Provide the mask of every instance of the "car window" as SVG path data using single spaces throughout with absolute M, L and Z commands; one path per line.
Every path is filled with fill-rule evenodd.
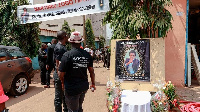
M 7 60 L 7 56 L 5 52 L 2 50 L 0 50 L 0 62 L 5 61 Z
M 11 49 L 7 51 L 11 56 L 11 59 L 15 59 L 25 57 L 25 54 L 23 53 L 19 50 L 13 49 Z

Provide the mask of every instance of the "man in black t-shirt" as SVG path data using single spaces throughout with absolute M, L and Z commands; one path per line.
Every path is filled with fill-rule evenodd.
M 41 72 L 40 71 L 41 85 L 45 85 L 46 83 L 46 70 L 47 72 L 46 67 L 47 54 L 46 51 L 47 45 L 44 43 L 42 43 L 41 47 L 38 51 L 38 60 Z
M 55 61 L 53 57 L 54 51 L 54 49 L 57 43 L 57 39 L 52 39 L 52 43 L 51 41 L 52 45 L 48 46 L 47 51 L 47 60 L 46 64 L 47 62 L 46 67 L 47 71 L 46 73 L 46 77 L 47 83 L 46 81 L 46 86 L 43 87 L 46 88 L 50 88 L 50 74 L 53 69 L 56 70 L 54 69 L 55 67 Z
M 96 88 L 95 87 L 95 78 L 93 66 L 93 61 L 91 55 L 86 51 L 82 49 L 80 49 L 80 44 L 83 40 L 81 37 L 80 32 L 72 32 L 72 33 L 69 39 L 68 40 L 71 44 L 72 45 L 72 49 L 64 54 L 61 60 L 61 63 L 59 67 L 59 74 L 63 89 L 65 89 L 65 98 L 67 106 L 69 111 L 67 112 L 83 112 L 82 105 L 86 93 L 89 88 L 88 78 L 87 71 L 88 68 L 90 75 L 92 84 L 90 87 L 93 93 Z
M 62 112 L 62 102 L 63 104 L 64 112 L 67 112 L 68 111 L 66 106 L 64 92 L 62 89 L 61 81 L 58 75 L 58 68 L 60 64 L 61 59 L 64 53 L 67 51 L 65 46 L 68 38 L 67 37 L 67 33 L 63 31 L 59 31 L 57 34 L 58 42 L 55 47 L 54 50 L 54 56 L 56 65 L 55 68 L 54 74 L 53 76 L 55 84 L 55 97 L 54 101 L 55 111 L 58 112 Z

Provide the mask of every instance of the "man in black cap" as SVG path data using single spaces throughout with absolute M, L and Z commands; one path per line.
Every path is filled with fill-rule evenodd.
M 67 51 L 65 46 L 68 38 L 67 33 L 63 31 L 59 31 L 57 34 L 58 43 L 56 45 L 54 49 L 54 56 L 56 64 L 55 69 L 54 75 L 53 78 L 54 76 L 55 88 L 55 101 L 54 99 L 55 111 L 58 112 L 62 112 L 62 102 L 63 104 L 64 112 L 67 112 L 67 109 L 65 101 L 64 91 L 62 89 L 61 81 L 59 77 L 58 76 L 58 70 L 59 72 L 58 68 L 60 64 L 61 59 L 64 53 Z
M 69 39 L 68 40 L 71 44 L 72 45 L 72 49 L 64 54 L 61 60 L 61 63 L 59 67 L 59 74 L 62 84 L 62 86 L 65 91 L 65 98 L 68 109 L 68 112 L 83 112 L 82 105 L 86 93 L 89 88 L 89 84 L 88 80 L 87 69 L 89 70 L 91 81 L 92 83 L 90 87 L 93 93 L 96 88 L 95 87 L 95 76 L 93 66 L 93 61 L 91 55 L 86 51 L 80 48 L 83 39 L 80 34 L 80 32 L 72 32 L 72 33 Z
M 47 83 L 46 81 L 46 86 L 43 87 L 46 88 L 50 88 L 50 74 L 53 69 L 56 70 L 54 69 L 55 67 L 55 59 L 53 57 L 54 49 L 57 43 L 57 39 L 52 39 L 51 43 L 53 44 L 49 46 L 48 45 L 47 52 L 47 63 L 46 67 L 47 71 L 46 73 L 46 77 Z

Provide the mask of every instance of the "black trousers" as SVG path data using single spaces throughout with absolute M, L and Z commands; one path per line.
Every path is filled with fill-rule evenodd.
M 107 68 L 111 67 L 110 66 L 110 59 L 108 59 L 107 62 Z
M 46 72 L 47 72 L 46 68 L 46 64 L 42 62 L 41 61 L 40 66 L 41 72 L 40 73 L 41 83 L 46 84 Z
M 55 66 L 49 66 L 49 67 L 46 73 L 46 85 L 49 86 L 50 84 L 50 75 L 54 67 Z M 54 68 L 54 70 L 55 70 L 55 69 Z
M 66 91 L 65 92 L 65 98 L 68 109 L 68 112 L 83 112 L 82 106 L 85 96 L 85 95 L 87 91 L 85 91 L 77 95 L 71 96 L 68 95 Z
M 55 112 L 62 112 L 62 103 L 63 105 L 63 110 L 64 112 L 68 112 L 68 110 L 65 102 L 65 98 L 64 91 L 62 89 L 61 81 L 58 76 L 56 69 L 54 72 L 53 79 L 54 77 L 55 87 L 55 99 L 54 100 Z
M 104 58 L 104 62 L 103 67 L 107 67 L 107 60 L 105 56 Z

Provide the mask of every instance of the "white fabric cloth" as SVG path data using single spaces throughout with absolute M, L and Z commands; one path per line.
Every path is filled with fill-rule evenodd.
M 100 55 L 100 51 L 98 50 L 96 50 L 95 53 L 95 55 L 99 56 Z
M 86 50 L 88 52 L 90 52 L 90 49 L 88 48 L 83 49 Z
M 91 56 L 93 56 L 94 52 L 91 48 L 90 52 Z
M 122 103 L 120 104 L 122 105 L 121 112 L 151 112 L 150 103 L 151 95 L 149 91 L 144 91 L 132 92 L 132 90 L 124 90 L 122 91 L 121 100 Z

